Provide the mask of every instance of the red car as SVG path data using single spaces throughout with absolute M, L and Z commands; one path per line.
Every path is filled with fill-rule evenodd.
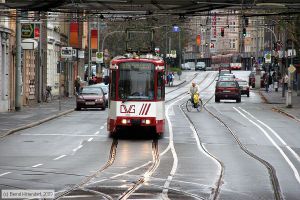
M 221 99 L 231 99 L 236 100 L 237 103 L 241 102 L 241 93 L 240 88 L 237 82 L 238 81 L 232 80 L 227 81 L 223 80 L 225 81 L 218 81 L 216 85 L 215 92 L 215 102 L 220 102 Z
M 105 110 L 106 106 L 106 102 L 105 95 L 101 87 L 95 87 L 87 86 L 81 89 L 83 90 L 76 96 L 76 110 L 81 110 L 81 108 L 100 108 L 103 110 Z

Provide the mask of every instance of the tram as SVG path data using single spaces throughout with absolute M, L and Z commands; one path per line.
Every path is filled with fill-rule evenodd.
M 164 131 L 165 119 L 165 87 L 164 76 L 165 72 L 164 61 L 159 57 L 153 56 L 152 54 L 148 54 L 137 56 L 133 54 L 127 54 L 124 56 L 120 56 L 113 58 L 110 64 L 110 88 L 109 107 L 107 123 L 107 129 L 111 136 L 115 134 L 120 130 L 128 128 L 145 128 L 153 130 L 158 135 L 162 135 Z

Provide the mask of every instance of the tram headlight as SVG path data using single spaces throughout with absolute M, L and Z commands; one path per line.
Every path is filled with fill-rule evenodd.
M 123 124 L 127 124 L 127 120 L 126 119 L 122 119 L 121 122 Z
M 145 124 L 149 125 L 151 122 L 149 119 L 146 119 L 145 122 Z

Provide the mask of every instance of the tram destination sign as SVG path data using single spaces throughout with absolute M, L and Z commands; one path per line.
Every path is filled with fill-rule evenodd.
M 21 29 L 21 37 L 24 38 L 34 38 L 34 24 L 22 24 Z

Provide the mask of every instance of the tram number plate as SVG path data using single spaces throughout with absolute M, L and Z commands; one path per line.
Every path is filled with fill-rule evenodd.
M 141 122 L 140 119 L 132 119 L 131 121 L 132 125 L 140 125 Z
M 86 102 L 86 105 L 95 105 L 95 102 Z

